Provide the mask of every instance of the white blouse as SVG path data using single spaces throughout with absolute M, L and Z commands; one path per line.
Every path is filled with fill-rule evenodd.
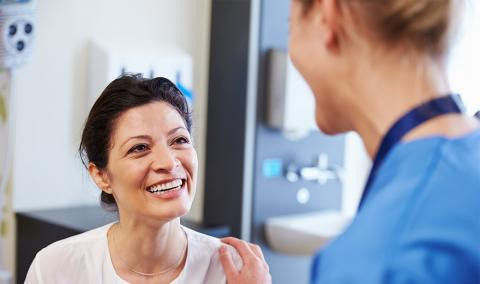
M 95 229 L 54 243 L 39 251 L 29 269 L 25 282 L 26 284 L 87 283 L 102 283 L 106 284 L 115 283 L 128 283 L 117 275 L 112 264 L 108 247 L 107 232 L 113 223 Z M 218 250 L 222 243 L 218 239 L 192 230 L 182 226 L 187 235 L 188 247 L 186 261 L 184 268 L 179 275 L 171 284 L 226 283 L 225 275 L 221 265 Z M 237 252 L 231 247 L 227 246 L 233 258 L 234 263 L 239 270 L 242 266 L 242 262 Z

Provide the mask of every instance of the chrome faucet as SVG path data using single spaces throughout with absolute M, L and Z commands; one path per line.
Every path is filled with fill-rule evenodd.
M 307 181 L 315 181 L 322 185 L 326 184 L 330 180 L 338 180 L 343 183 L 343 168 L 336 166 L 332 167 L 328 165 L 328 155 L 325 153 L 320 153 L 316 165 L 312 167 L 304 167 L 297 169 L 296 165 L 291 164 L 287 167 L 285 176 L 287 180 L 291 182 L 297 182 L 300 178 Z

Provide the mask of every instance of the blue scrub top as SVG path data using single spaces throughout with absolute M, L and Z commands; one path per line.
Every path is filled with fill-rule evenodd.
M 427 284 L 456 283 L 480 283 L 480 130 L 460 138 L 452 139 L 441 137 L 432 137 L 396 145 L 387 156 L 381 167 L 362 208 L 349 228 L 315 257 L 312 267 L 311 283 L 326 284 L 360 283 L 365 284 L 390 283 L 422 283 Z

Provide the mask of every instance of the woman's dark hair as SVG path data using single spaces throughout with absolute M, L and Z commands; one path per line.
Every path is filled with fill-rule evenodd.
M 114 130 L 116 121 L 120 115 L 130 109 L 155 102 L 166 102 L 176 109 L 183 119 L 187 129 L 191 133 L 192 120 L 188 104 L 185 97 L 177 87 L 168 79 L 161 77 L 150 79 L 143 78 L 139 73 L 135 75 L 125 75 L 118 78 L 111 82 L 101 94 L 94 104 L 85 123 L 78 151 L 84 165 L 88 170 L 88 164 L 93 163 L 98 169 L 106 169 L 108 162 L 108 157 L 111 146 L 112 133 Z M 117 210 L 115 199 L 112 195 L 102 191 L 101 196 L 101 204 L 106 209 L 113 210 Z

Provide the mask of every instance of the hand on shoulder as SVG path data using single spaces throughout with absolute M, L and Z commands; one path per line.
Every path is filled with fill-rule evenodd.
M 239 270 L 235 267 L 231 254 L 225 245 L 220 248 L 220 258 L 227 280 L 228 284 L 268 284 L 272 283 L 271 277 L 268 264 L 266 262 L 260 247 L 257 245 L 253 244 L 231 237 L 221 239 L 223 243 L 233 246 L 239 254 L 243 262 L 243 267 Z

